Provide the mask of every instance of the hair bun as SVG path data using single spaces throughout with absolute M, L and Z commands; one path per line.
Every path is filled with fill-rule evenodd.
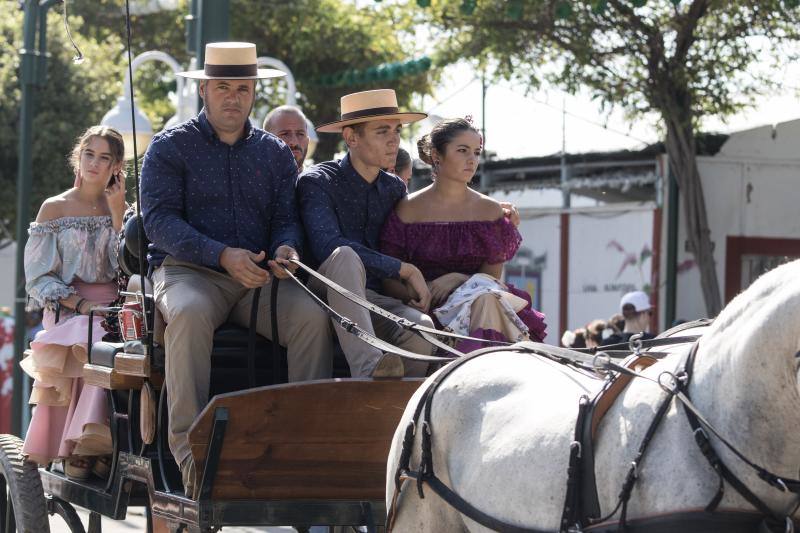
M 431 155 L 431 141 L 430 134 L 426 134 L 418 140 L 417 145 L 418 154 L 420 159 L 428 165 L 432 165 L 433 163 Z

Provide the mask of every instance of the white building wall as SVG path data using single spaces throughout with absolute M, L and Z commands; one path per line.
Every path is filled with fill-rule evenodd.
M 778 125 L 761 127 L 732 134 L 716 156 L 698 158 L 698 166 L 703 186 L 718 278 L 723 299 L 725 294 L 726 240 L 728 236 L 800 239 L 800 216 L 798 212 L 800 195 L 800 119 Z M 699 271 L 695 265 L 683 270 L 679 269 L 676 301 L 676 318 L 691 319 L 706 316 L 705 307 L 701 289 Z M 686 266 L 694 258 L 686 249 L 685 215 L 681 209 L 678 243 L 678 264 Z
M 540 269 L 540 282 L 536 290 L 540 291 L 540 311 L 546 315 L 548 330 L 545 342 L 550 343 L 557 343 L 560 336 L 558 332 L 560 265 L 560 216 L 556 214 L 540 214 L 523 212 L 523 219 L 520 225 L 519 230 L 523 238 L 522 248 L 526 248 L 532 252 L 533 258 L 541 258 Z M 515 283 L 522 290 L 533 292 L 533 287 Z
M 622 295 L 633 290 L 650 290 L 652 271 L 653 205 L 633 207 L 622 211 L 610 209 L 576 212 L 571 215 L 570 226 L 568 321 L 567 327 L 573 330 L 586 325 L 594 319 L 607 319 L 619 311 L 619 302 Z

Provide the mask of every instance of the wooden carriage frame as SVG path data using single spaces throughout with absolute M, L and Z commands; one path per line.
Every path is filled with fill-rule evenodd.
M 47 515 L 59 514 L 73 533 L 100 533 L 101 515 L 116 520 L 125 519 L 128 507 L 145 507 L 149 532 L 155 518 L 167 524 L 170 531 L 215 531 L 226 526 L 264 526 L 293 525 L 302 530 L 313 525 L 366 526 L 368 531 L 381 530 L 385 520 L 385 464 L 394 431 L 410 397 L 422 382 L 421 378 L 386 379 L 346 378 L 268 385 L 213 396 L 189 430 L 190 449 L 197 466 L 199 497 L 194 499 L 184 496 L 177 468 L 166 444 L 166 402 L 163 369 L 153 359 L 152 330 L 147 341 L 152 350 L 144 354 L 116 351 L 111 360 L 98 361 L 90 349 L 89 361 L 84 367 L 84 382 L 107 389 L 113 446 L 111 473 L 108 480 L 75 481 L 53 468 L 39 468 L 23 459 L 20 438 L 0 435 L 0 531 L 47 531 Z M 142 394 L 149 394 L 146 384 L 160 391 L 155 418 L 155 440 L 147 445 L 140 432 Z M 252 316 L 248 338 L 248 373 L 254 369 L 253 330 L 256 316 Z M 85 529 L 74 507 L 89 510 L 89 523 Z M 276 305 L 277 282 L 273 282 L 272 299 Z M 148 305 L 153 309 L 152 297 L 146 297 Z

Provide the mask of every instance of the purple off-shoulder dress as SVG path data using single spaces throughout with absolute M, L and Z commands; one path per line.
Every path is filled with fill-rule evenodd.
M 431 281 L 445 274 L 456 272 L 471 276 L 477 273 L 483 264 L 503 263 L 512 258 L 520 246 L 522 239 L 515 226 L 505 217 L 492 221 L 426 222 L 404 223 L 393 211 L 388 217 L 381 234 L 381 252 L 412 264 L 419 268 L 426 280 Z M 508 284 L 508 291 L 527 301 L 527 306 L 516 314 L 528 328 L 531 340 L 542 341 L 546 333 L 545 315 L 531 308 L 530 295 Z M 478 329 L 470 332 L 471 336 L 493 340 L 506 341 L 505 337 L 497 331 L 486 329 Z M 457 348 L 467 352 L 487 345 L 473 341 L 462 341 Z

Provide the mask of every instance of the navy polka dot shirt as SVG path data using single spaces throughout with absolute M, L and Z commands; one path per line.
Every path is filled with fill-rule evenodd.
M 225 247 L 245 248 L 255 253 L 264 250 L 271 258 L 280 245 L 288 244 L 300 252 L 302 233 L 294 193 L 297 176 L 296 164 L 290 149 L 275 136 L 245 123 L 245 135 L 232 146 L 220 141 L 202 110 L 197 117 L 160 133 L 154 137 L 145 155 L 141 175 L 141 201 L 145 233 L 151 242 L 148 258 L 153 266 L 159 266 L 166 254 L 177 259 L 220 270 L 219 257 Z
M 302 219 L 312 254 L 320 265 L 338 246 L 349 246 L 358 254 L 365 267 L 367 275 L 367 287 L 377 291 L 381 289 L 381 280 L 385 278 L 398 278 L 401 262 L 397 259 L 380 253 L 380 233 L 385 221 L 397 202 L 407 194 L 405 184 L 397 177 L 381 170 L 373 183 L 366 182 L 353 167 L 348 154 L 343 159 L 319 164 L 311 167 L 300 176 L 297 183 L 297 193 Z

